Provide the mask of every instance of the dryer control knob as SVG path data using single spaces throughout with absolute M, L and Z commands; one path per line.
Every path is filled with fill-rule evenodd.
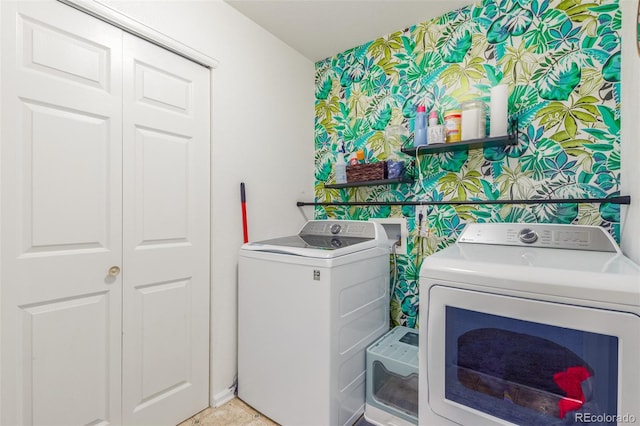
M 523 229 L 519 231 L 518 236 L 519 240 L 524 243 L 529 244 L 536 242 L 538 238 L 538 234 L 533 230 L 529 228 L 523 228 Z
M 340 224 L 333 224 L 330 229 L 331 233 L 335 235 L 336 234 L 337 234 L 341 231 L 341 227 Z

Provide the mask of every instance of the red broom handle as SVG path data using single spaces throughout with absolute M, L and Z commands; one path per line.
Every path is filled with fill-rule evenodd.
M 240 185 L 241 198 L 242 218 L 243 229 L 244 243 L 248 243 L 248 231 L 247 220 L 246 207 L 246 203 L 245 184 L 242 182 Z

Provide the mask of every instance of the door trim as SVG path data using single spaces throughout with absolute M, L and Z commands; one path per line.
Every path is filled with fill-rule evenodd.
M 201 52 L 189 47 L 133 18 L 132 18 L 109 6 L 94 0 L 56 0 L 62 3 L 88 14 L 135 36 L 165 49 L 205 67 L 213 70 L 219 66 L 219 61 Z

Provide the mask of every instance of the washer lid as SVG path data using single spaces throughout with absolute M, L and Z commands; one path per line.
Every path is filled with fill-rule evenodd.
M 363 221 L 333 220 L 314 220 L 306 223 L 299 234 L 260 241 L 247 243 L 242 246 L 243 250 L 261 251 L 294 255 L 317 258 L 331 258 L 384 245 L 381 232 L 376 223 Z
M 245 250 L 264 251 L 295 255 L 318 258 L 331 258 L 378 246 L 374 240 L 362 238 L 332 236 L 331 237 L 300 235 L 290 236 L 255 242 L 247 243 L 241 248 Z

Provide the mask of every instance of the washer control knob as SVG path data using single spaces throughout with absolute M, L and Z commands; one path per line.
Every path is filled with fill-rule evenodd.
M 335 235 L 336 234 L 338 234 L 341 230 L 341 225 L 339 224 L 333 224 L 330 229 L 331 233 Z
M 519 231 L 518 236 L 519 240 L 524 243 L 528 244 L 532 244 L 538 240 L 538 234 L 533 230 L 529 228 L 524 228 Z

